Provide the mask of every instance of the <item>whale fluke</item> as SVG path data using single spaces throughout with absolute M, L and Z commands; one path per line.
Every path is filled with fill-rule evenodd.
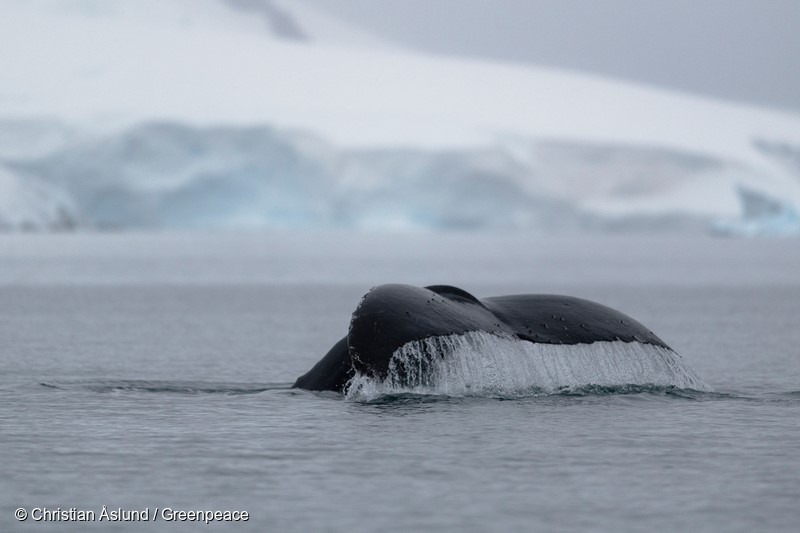
M 595 302 L 569 296 L 537 294 L 503 296 L 479 299 L 462 289 L 446 285 L 437 285 L 424 288 L 400 284 L 386 284 L 374 288 L 365 295 L 352 315 L 348 334 L 334 345 L 330 350 L 312 369 L 296 380 L 294 387 L 310 390 L 328 390 L 344 392 L 351 379 L 357 374 L 383 380 L 389 372 L 394 355 L 407 344 L 427 339 L 480 332 L 537 344 L 556 345 L 573 345 L 609 341 L 634 342 L 672 349 L 643 325 L 625 314 Z M 446 353 L 432 354 L 428 357 L 447 357 Z

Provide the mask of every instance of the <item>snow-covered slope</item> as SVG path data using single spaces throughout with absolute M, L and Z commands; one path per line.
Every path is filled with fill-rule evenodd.
M 762 146 L 800 147 L 800 117 L 564 71 L 428 56 L 395 47 L 332 19 L 299 0 L 0 0 L 0 142 L 4 124 L 37 121 L 81 132 L 35 157 L 6 156 L 13 151 L 0 145 L 0 156 L 10 168 L 22 168 L 71 192 L 89 222 L 108 222 L 96 213 L 120 211 L 93 190 L 111 182 L 128 191 L 149 190 L 143 214 L 113 224 L 161 225 L 181 222 L 187 225 L 273 224 L 277 218 L 266 215 L 280 203 L 284 225 L 311 225 L 345 219 L 357 226 L 387 225 L 440 227 L 444 205 L 470 205 L 477 214 L 463 216 L 466 226 L 506 225 L 526 227 L 568 220 L 622 220 L 732 217 L 742 212 L 737 188 L 743 186 L 800 207 L 800 171 Z M 179 169 L 136 158 L 113 159 L 120 145 L 160 124 L 176 126 L 185 142 L 202 140 L 199 153 L 182 146 Z M 288 173 L 278 180 L 271 173 L 286 161 L 269 161 L 255 148 L 266 126 L 277 145 L 305 131 L 323 151 L 299 152 L 306 167 L 323 168 L 318 174 Z M 78 161 L 80 153 L 106 162 L 97 174 L 68 173 L 53 162 Z M 232 212 L 209 217 L 202 194 L 225 195 Z M 161 196 L 192 185 L 196 190 L 179 211 Z M 260 194 L 242 193 L 241 168 L 251 168 L 247 183 L 258 183 Z M 212 141 L 219 127 L 239 139 L 227 148 Z M 359 191 L 370 191 L 368 203 L 341 207 Z M 478 186 L 468 180 L 477 172 L 491 180 Z M 431 201 L 430 179 L 437 182 L 439 202 Z M 218 177 L 209 189 L 208 174 Z M 257 136 L 248 146 L 247 131 Z M 224 159 L 236 151 L 236 162 Z M 130 200 L 112 196 L 121 205 Z

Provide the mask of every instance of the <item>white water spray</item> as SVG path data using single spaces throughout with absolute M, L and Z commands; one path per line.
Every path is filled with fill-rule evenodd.
M 382 380 L 357 373 L 351 381 L 347 393 L 347 400 L 369 401 L 384 395 L 411 393 L 450 396 L 492 396 L 511 397 L 553 393 L 588 386 L 609 387 L 631 385 L 670 387 L 708 391 L 713 390 L 669 348 L 635 342 L 605 341 L 588 344 L 560 345 L 533 343 L 509 336 L 479 332 L 469 332 L 463 335 L 438 336 L 407 343 L 393 354 L 387 377 Z

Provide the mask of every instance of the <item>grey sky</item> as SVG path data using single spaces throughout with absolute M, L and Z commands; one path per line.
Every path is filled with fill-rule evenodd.
M 576 69 L 736 100 L 800 111 L 800 0 L 338 0 L 311 0 L 329 11 L 396 41 L 434 52 L 494 58 Z

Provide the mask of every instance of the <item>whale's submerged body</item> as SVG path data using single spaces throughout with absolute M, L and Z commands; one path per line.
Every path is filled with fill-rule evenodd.
M 352 316 L 349 331 L 314 367 L 295 382 L 295 388 L 344 392 L 355 383 L 389 383 L 393 387 L 419 388 L 440 386 L 460 388 L 457 392 L 490 386 L 503 379 L 523 387 L 553 387 L 577 385 L 622 385 L 642 383 L 702 389 L 707 388 L 693 372 L 681 364 L 678 355 L 649 329 L 625 314 L 600 304 L 579 298 L 556 295 L 513 295 L 479 299 L 459 288 L 443 285 L 420 287 L 397 284 L 376 286 L 366 294 Z

